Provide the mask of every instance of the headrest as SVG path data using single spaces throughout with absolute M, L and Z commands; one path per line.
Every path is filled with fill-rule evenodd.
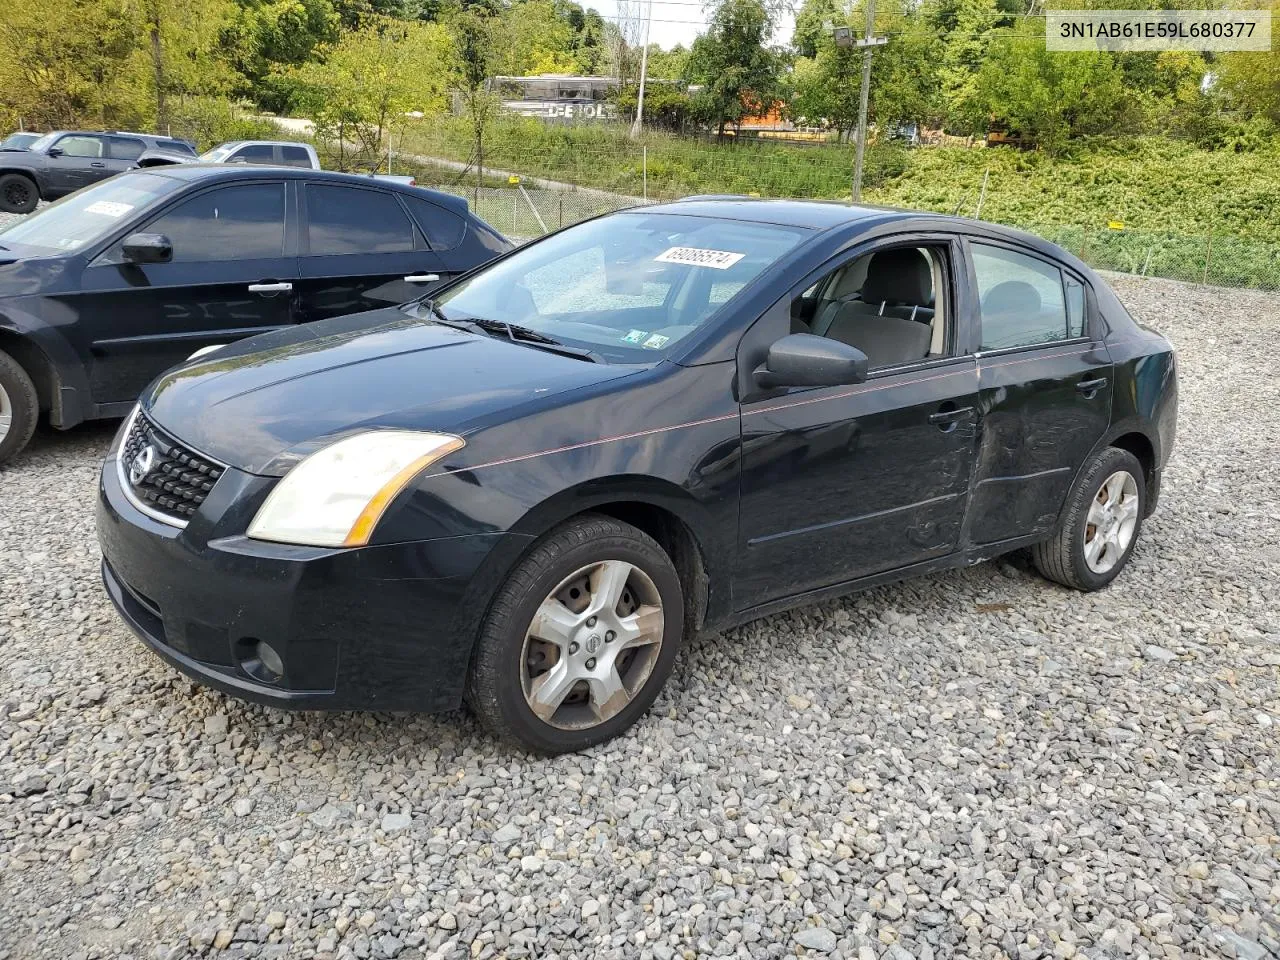
M 901 248 L 876 252 L 871 258 L 861 299 L 869 303 L 887 301 L 901 304 L 926 305 L 932 301 L 932 274 L 930 262 L 923 252 L 915 248 Z
M 862 256 L 846 266 L 841 273 L 828 299 L 835 300 L 842 299 L 857 293 L 862 290 L 868 273 L 868 268 L 871 260 L 871 256 Z
M 1041 298 L 1035 287 L 1024 281 L 1004 281 L 991 288 L 982 300 L 982 311 L 986 316 L 1009 315 L 1034 315 L 1039 313 L 1041 305 Z

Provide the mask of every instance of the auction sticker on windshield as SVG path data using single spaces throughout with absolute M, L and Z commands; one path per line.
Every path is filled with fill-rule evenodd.
M 673 247 L 654 258 L 656 262 L 693 265 L 721 269 L 727 269 L 745 257 L 744 253 L 731 252 L 689 247 Z
M 637 344 L 642 343 L 649 334 L 647 331 L 632 329 L 622 338 L 622 342 L 632 344 Z
M 97 201 L 85 207 L 84 213 L 98 214 L 115 218 L 122 216 L 133 209 L 133 205 L 114 201 Z

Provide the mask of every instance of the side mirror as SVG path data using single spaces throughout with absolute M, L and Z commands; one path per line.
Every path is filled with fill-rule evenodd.
M 122 244 L 122 254 L 127 261 L 138 264 L 164 263 L 172 260 L 172 244 L 168 237 L 161 234 L 135 233 L 126 237 Z
M 61 156 L 65 153 L 62 148 L 55 146 L 50 146 L 47 151 L 47 155 L 54 158 Z
M 770 345 L 766 361 L 753 372 L 758 385 L 767 390 L 778 387 L 833 386 L 857 383 L 866 380 L 868 368 L 868 358 L 861 350 L 843 342 L 811 334 L 795 333 L 784 337 Z

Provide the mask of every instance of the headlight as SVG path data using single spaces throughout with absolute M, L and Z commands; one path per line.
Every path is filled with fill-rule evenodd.
M 392 430 L 366 432 L 336 442 L 306 457 L 277 484 L 251 523 L 247 536 L 260 540 L 329 547 L 365 546 L 388 504 L 425 467 L 465 445 L 465 440 L 452 435 Z

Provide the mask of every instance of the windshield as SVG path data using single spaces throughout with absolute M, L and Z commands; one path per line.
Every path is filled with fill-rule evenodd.
M 230 143 L 217 146 L 200 155 L 199 159 L 204 162 L 213 163 L 222 162 L 236 147 L 238 143 Z
M 435 305 L 448 320 L 488 319 L 529 328 L 568 345 L 589 348 L 611 362 L 642 363 L 659 359 L 700 326 L 754 278 L 805 238 L 805 229 L 664 213 L 629 213 L 590 221 L 522 250 L 441 295 Z
M 0 141 L 0 149 L 14 150 L 17 149 L 26 149 L 33 143 L 40 139 L 40 135 L 31 133 L 17 132 L 7 137 L 2 141 Z
M 139 172 L 122 174 L 67 196 L 0 231 L 0 246 L 11 248 L 17 244 L 33 248 L 42 253 L 74 251 L 97 240 L 147 205 L 181 188 L 182 182 L 169 178 Z
M 37 152 L 45 150 L 52 145 L 57 135 L 54 132 L 40 137 L 28 145 L 28 149 Z

